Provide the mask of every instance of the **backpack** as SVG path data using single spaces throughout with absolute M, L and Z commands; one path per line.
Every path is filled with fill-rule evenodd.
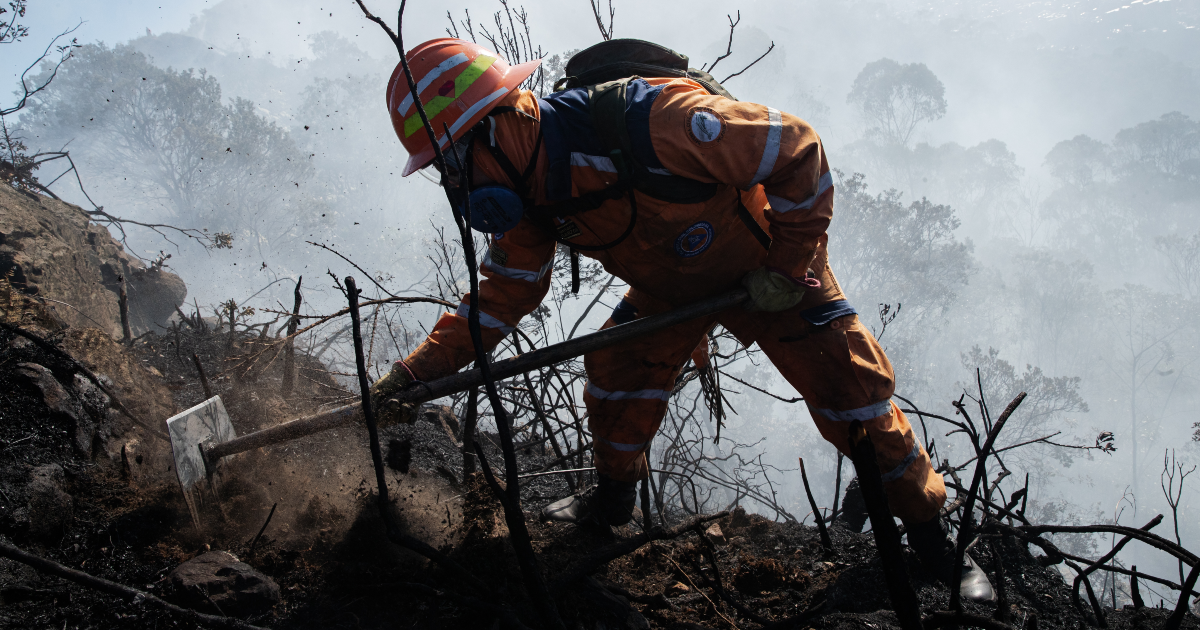
M 638 39 L 614 39 L 597 44 L 573 55 L 565 67 L 565 76 L 554 84 L 554 92 L 586 86 L 593 125 L 599 140 L 617 168 L 619 181 L 614 186 L 550 205 L 530 208 L 534 217 L 548 224 L 551 218 L 563 218 L 597 208 L 608 200 L 619 198 L 636 190 L 654 198 L 673 203 L 690 204 L 706 201 L 716 194 L 718 184 L 701 182 L 680 176 L 654 173 L 635 159 L 625 119 L 627 106 L 626 91 L 630 82 L 638 78 L 686 78 L 703 86 L 709 93 L 733 100 L 738 100 L 709 73 L 689 66 L 688 57 L 660 45 Z M 624 234 L 613 242 L 602 246 L 585 247 L 571 243 L 560 237 L 559 241 L 570 247 L 573 293 L 579 288 L 578 250 L 602 250 L 615 246 L 632 232 L 636 219 L 636 204 L 631 204 L 631 221 Z M 769 247 L 770 237 L 758 224 L 738 197 L 737 212 L 739 217 L 764 248 Z

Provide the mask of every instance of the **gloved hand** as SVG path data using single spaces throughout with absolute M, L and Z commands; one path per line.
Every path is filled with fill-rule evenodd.
M 388 426 L 399 423 L 412 424 L 416 418 L 417 405 L 413 403 L 401 403 L 397 400 L 388 400 L 405 388 L 414 381 L 413 374 L 402 361 L 396 361 L 388 374 L 371 385 L 370 390 L 372 404 L 379 426 Z
M 807 289 L 821 287 L 820 281 L 813 277 L 806 277 L 802 279 L 795 279 L 782 270 L 768 267 L 762 267 L 748 273 L 740 282 L 748 291 L 750 299 L 745 308 L 750 311 L 779 312 L 793 307 L 801 301 Z

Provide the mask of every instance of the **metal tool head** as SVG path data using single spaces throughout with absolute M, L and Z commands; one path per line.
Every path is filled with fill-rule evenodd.
M 170 437 L 177 475 L 186 501 L 195 524 L 200 527 L 200 512 L 209 496 L 214 500 L 220 473 L 221 461 L 209 461 L 204 457 L 203 448 L 234 439 L 236 435 L 220 397 L 215 396 L 167 420 L 168 433 Z

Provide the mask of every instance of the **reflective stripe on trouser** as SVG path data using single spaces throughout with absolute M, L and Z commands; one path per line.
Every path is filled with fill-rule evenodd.
M 698 320 L 609 348 L 586 354 L 583 360 L 589 381 L 583 396 L 588 410 L 588 425 L 594 439 L 594 461 L 597 471 L 617 480 L 634 481 L 646 478 L 648 471 L 645 451 L 664 417 L 673 384 L 680 369 L 687 361 L 710 323 Z M 615 324 L 610 318 L 602 328 L 609 328 Z
M 744 344 L 757 343 L 785 379 L 804 397 L 821 435 L 847 455 L 850 420 L 859 419 L 872 438 L 893 515 L 910 524 L 933 519 L 947 498 L 943 478 L 932 470 L 928 456 L 918 443 L 906 417 L 890 400 L 894 390 L 893 368 L 872 334 L 851 314 L 817 326 L 805 320 L 800 312 L 842 297 L 838 285 L 822 259 L 812 265 L 823 282 L 822 289 L 810 292 L 797 307 L 778 313 L 752 313 L 736 309 L 683 324 L 659 333 L 584 356 L 590 387 L 607 392 L 644 392 L 648 390 L 668 390 L 699 340 L 714 322 L 720 322 Z M 585 392 L 590 429 L 596 440 L 594 459 L 598 471 L 618 480 L 633 481 L 646 477 L 645 445 L 653 438 L 665 414 L 667 401 L 657 398 L 598 397 Z M 670 308 L 631 289 L 624 299 L 637 308 L 637 316 L 647 316 Z

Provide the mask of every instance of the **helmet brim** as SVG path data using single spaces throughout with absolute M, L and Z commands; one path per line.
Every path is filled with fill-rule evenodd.
M 501 83 L 504 88 L 510 91 L 514 90 L 535 72 L 543 61 L 539 59 L 509 67 Z M 429 147 L 416 154 L 411 155 L 401 175 L 405 177 L 431 164 L 435 156 L 434 148 L 431 144 Z M 456 141 L 489 113 L 492 107 L 488 107 L 475 115 L 462 126 L 459 132 L 451 141 Z M 449 142 L 443 142 L 443 149 L 449 146 Z

